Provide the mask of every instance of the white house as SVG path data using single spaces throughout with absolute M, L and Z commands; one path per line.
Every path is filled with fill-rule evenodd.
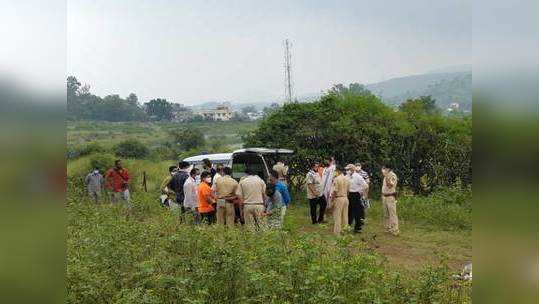
M 219 106 L 215 109 L 207 110 L 203 110 L 199 112 L 199 116 L 200 115 L 204 117 L 204 119 L 218 121 L 229 121 L 232 117 L 232 110 L 227 106 Z

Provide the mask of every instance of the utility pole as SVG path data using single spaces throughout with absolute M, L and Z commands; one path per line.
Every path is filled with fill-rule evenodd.
M 294 102 L 293 89 L 292 79 L 291 76 L 291 48 L 292 44 L 291 43 L 287 38 L 284 42 L 284 55 L 285 63 L 284 61 L 285 73 L 285 102 L 289 103 Z

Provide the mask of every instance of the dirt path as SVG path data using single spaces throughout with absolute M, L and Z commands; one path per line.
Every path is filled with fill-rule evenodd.
M 408 223 L 401 223 L 401 234 L 397 237 L 391 235 L 384 232 L 379 219 L 368 216 L 363 233 L 354 237 L 357 241 L 358 250 L 373 251 L 388 260 L 388 267 L 403 270 L 414 272 L 421 270 L 427 265 L 435 265 L 444 260 L 453 271 L 460 271 L 467 262 L 471 261 L 472 255 L 472 246 L 471 231 L 444 231 L 431 229 Z M 327 224 L 319 225 L 312 225 L 309 220 L 307 207 L 292 208 L 287 216 L 289 229 L 307 233 L 317 233 L 329 238 L 333 238 L 332 230 L 333 222 L 331 218 L 327 218 Z

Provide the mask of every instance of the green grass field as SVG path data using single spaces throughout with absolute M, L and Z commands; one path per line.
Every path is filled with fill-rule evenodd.
M 252 130 L 257 127 L 257 122 L 202 122 L 180 123 L 161 122 L 157 123 L 150 122 L 146 123 L 134 122 L 91 122 L 67 121 L 67 147 L 78 147 L 86 145 L 90 143 L 98 143 L 106 148 L 110 148 L 121 141 L 128 139 L 136 139 L 146 144 L 151 147 L 157 146 L 171 139 L 168 132 L 181 128 L 197 128 L 201 130 L 207 139 L 219 137 L 225 145 L 235 148 L 240 148 L 242 143 L 241 138 L 242 133 Z

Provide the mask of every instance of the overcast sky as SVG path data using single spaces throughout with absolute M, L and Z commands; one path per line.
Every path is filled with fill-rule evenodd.
M 292 1 L 261 1 L 255 0 L 219 1 L 171 1 L 159 0 L 147 1 L 125 0 L 105 1 L 69 0 L 67 7 L 67 72 L 92 87 L 92 92 L 98 95 L 136 93 L 141 101 L 162 97 L 170 101 L 192 104 L 205 101 L 260 101 L 284 97 L 283 40 L 287 38 L 292 41 L 293 80 L 296 95 L 320 92 L 337 83 L 370 83 L 453 65 L 472 63 L 471 1 L 419 0 L 397 1 Z

